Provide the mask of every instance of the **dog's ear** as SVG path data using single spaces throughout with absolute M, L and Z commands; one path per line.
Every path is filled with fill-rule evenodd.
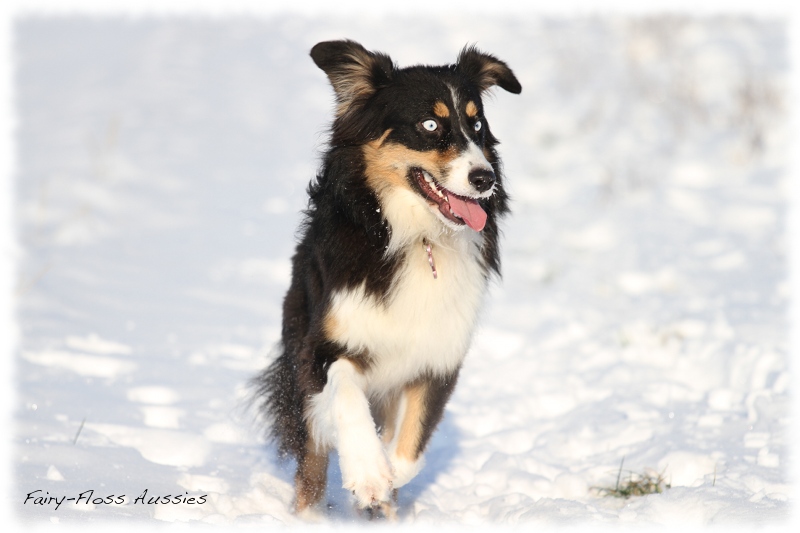
M 355 103 L 361 102 L 373 94 L 381 87 L 390 82 L 395 68 L 390 57 L 381 53 L 370 52 L 358 43 L 350 40 L 318 42 L 311 50 L 310 54 L 316 65 L 326 73 L 335 91 L 337 100 L 337 114 L 342 115 Z
M 481 93 L 496 85 L 511 93 L 518 94 L 522 91 L 521 85 L 507 64 L 493 56 L 479 51 L 473 46 L 466 46 L 459 55 L 455 69 L 468 77 L 473 84 L 477 86 Z

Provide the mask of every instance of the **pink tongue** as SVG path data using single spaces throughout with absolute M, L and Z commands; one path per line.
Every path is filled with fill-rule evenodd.
M 485 211 L 480 206 L 477 201 L 468 199 L 463 199 L 451 194 L 448 198 L 451 210 L 465 221 L 468 226 L 474 230 L 479 232 L 484 228 L 487 218 Z

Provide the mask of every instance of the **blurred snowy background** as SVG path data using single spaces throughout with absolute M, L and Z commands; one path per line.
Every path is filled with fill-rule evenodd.
M 18 161 L 15 189 L 15 231 L 21 250 L 14 295 L 20 339 L 15 366 L 12 509 L 20 521 L 35 523 L 200 521 L 227 524 L 297 523 L 291 512 L 293 464 L 279 462 L 242 405 L 246 381 L 266 363 L 280 330 L 280 309 L 306 186 L 316 170 L 332 108 L 332 91 L 307 54 L 318 40 L 348 37 L 390 54 L 400 65 L 449 63 L 470 42 L 508 62 L 524 86 L 520 97 L 498 91 L 487 105 L 487 117 L 499 139 L 514 210 L 504 227 L 504 281 L 495 285 L 453 399 L 428 451 L 428 466 L 400 495 L 400 520 L 405 523 L 662 524 L 768 524 L 787 520 L 791 493 L 788 476 L 788 178 L 787 25 L 779 19 L 744 17 L 524 17 L 305 17 L 175 18 L 23 17 L 13 23 Z M 671 486 L 662 493 L 626 500 L 602 497 L 595 488 L 613 486 L 623 457 L 625 470 L 660 472 Z M 332 523 L 356 520 L 340 484 L 337 461 L 331 461 L 328 497 Z M 22 503 L 35 490 L 58 497 L 126 495 L 127 505 Z M 149 505 L 132 503 L 146 488 L 149 495 L 208 496 L 203 505 Z

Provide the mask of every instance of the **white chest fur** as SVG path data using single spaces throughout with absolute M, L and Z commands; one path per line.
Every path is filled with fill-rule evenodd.
M 469 229 L 433 243 L 432 251 L 439 277 L 434 279 L 425 249 L 421 242 L 406 248 L 403 253 L 405 257 L 386 302 L 380 302 L 374 297 L 365 295 L 363 287 L 334 294 L 329 314 L 329 335 L 355 352 L 366 350 L 373 362 L 366 374 L 368 391 L 378 393 L 399 387 L 423 373 L 442 375 L 453 371 L 459 366 L 468 348 L 486 287 L 486 282 L 479 260 L 479 239 Z

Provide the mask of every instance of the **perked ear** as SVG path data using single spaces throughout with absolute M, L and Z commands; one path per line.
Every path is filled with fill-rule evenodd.
M 311 50 L 310 54 L 316 65 L 326 73 L 334 89 L 337 100 L 337 115 L 341 116 L 355 104 L 367 99 L 381 87 L 389 83 L 395 68 L 391 58 L 385 54 L 370 52 L 358 43 L 350 40 L 318 42 Z
M 477 86 L 482 93 L 491 87 L 496 85 L 511 93 L 520 94 L 522 87 L 507 64 L 493 56 L 479 51 L 473 46 L 466 46 L 459 55 L 455 69 L 467 76 L 473 84 Z

